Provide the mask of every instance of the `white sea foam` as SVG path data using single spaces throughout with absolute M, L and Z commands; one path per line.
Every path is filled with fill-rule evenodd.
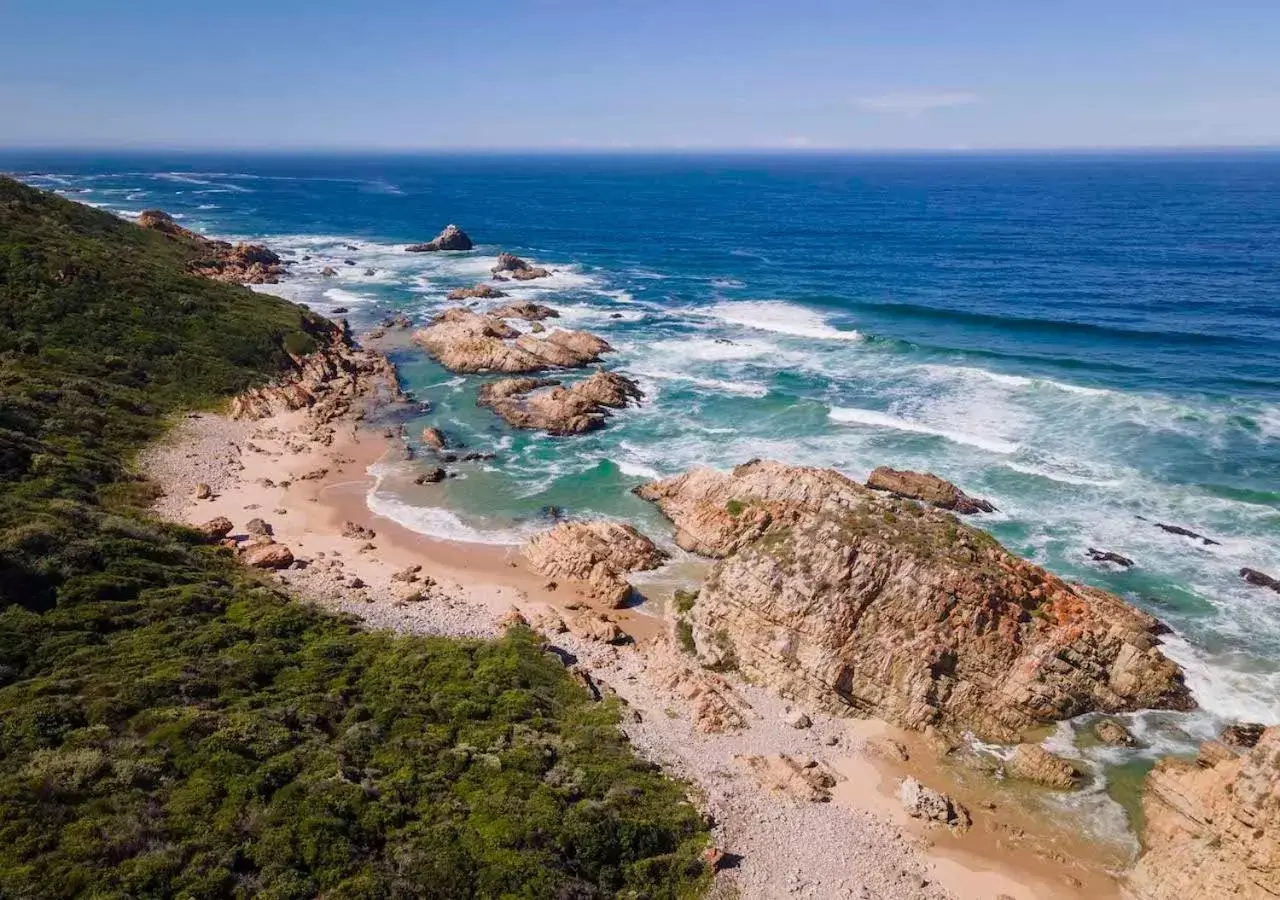
M 427 536 L 441 539 L 492 545 L 518 545 L 529 539 L 536 529 L 532 527 L 524 528 L 500 528 L 486 529 L 468 525 L 455 513 L 444 507 L 417 506 L 407 503 L 390 492 L 381 489 L 382 481 L 380 477 L 366 495 L 366 504 L 373 513 L 391 519 L 406 528 Z
M 703 314 L 727 323 L 751 329 L 825 340 L 862 341 L 862 334 L 855 330 L 840 330 L 830 325 L 823 316 L 802 306 L 782 300 L 759 300 L 755 301 L 723 302 L 718 303 L 706 310 Z
M 833 421 L 843 424 L 860 425 L 937 436 L 953 442 L 968 445 L 994 453 L 1005 454 L 1015 453 L 1018 449 L 1018 444 L 998 438 L 936 427 L 926 423 L 902 418 L 879 411 L 845 407 L 833 407 L 829 415 Z
M 749 381 L 733 381 L 703 377 L 682 373 L 641 368 L 629 366 L 627 370 L 641 376 L 662 381 L 675 381 L 687 383 L 715 392 L 760 398 L 768 395 L 769 389 L 766 385 Z
M 251 189 L 237 185 L 228 185 L 193 176 L 187 173 L 168 172 L 164 173 L 155 173 L 154 177 L 160 179 L 173 182 L 216 188 L 223 190 L 240 193 L 252 193 Z

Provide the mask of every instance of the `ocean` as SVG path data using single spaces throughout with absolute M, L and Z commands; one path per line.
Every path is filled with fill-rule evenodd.
M 1097 761 L 1124 767 L 1192 746 L 1230 720 L 1280 722 L 1280 596 L 1240 579 L 1243 566 L 1280 575 L 1280 153 L 969 156 L 299 156 L 10 154 L 0 164 L 32 184 L 129 216 L 153 206 L 210 235 L 263 241 L 296 262 L 293 279 L 265 289 L 326 312 L 345 306 L 357 330 L 397 311 L 421 321 L 446 306 L 446 291 L 483 280 L 500 249 L 554 269 L 553 277 L 502 289 L 559 308 L 563 323 L 602 335 L 617 349 L 608 365 L 638 378 L 648 397 L 601 432 L 567 439 L 516 432 L 474 402 L 480 377 L 454 377 L 411 348 L 394 354 L 408 387 L 434 407 L 408 430 L 434 424 L 470 448 L 497 452 L 493 462 L 459 464 L 460 478 L 429 488 L 415 486 L 402 464 L 380 468 L 369 506 L 424 534 L 466 540 L 512 543 L 545 526 L 547 508 L 631 520 L 659 538 L 670 531 L 631 487 L 699 464 L 725 468 L 757 456 L 839 469 L 859 480 L 878 465 L 933 471 L 998 505 L 998 513 L 970 519 L 1017 553 L 1062 575 L 1112 590 L 1171 625 L 1166 651 L 1183 665 L 1203 712 L 1129 716 L 1146 749 L 1076 748 Z M 402 246 L 431 238 L 450 221 L 469 232 L 478 248 L 467 254 L 408 254 Z M 1122 553 L 1137 564 L 1121 571 L 1090 562 L 1089 546 Z M 1219 542 L 1211 545 L 1158 529 L 1155 522 L 1184 526 Z

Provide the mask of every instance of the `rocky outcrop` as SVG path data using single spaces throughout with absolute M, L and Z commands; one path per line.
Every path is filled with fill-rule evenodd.
M 211 239 L 178 225 L 170 215 L 159 209 L 151 209 L 141 212 L 136 223 L 150 230 L 158 231 L 201 251 L 202 256 L 187 263 L 187 273 L 214 280 L 242 284 L 276 283 L 287 270 L 277 254 L 260 244 L 232 243 Z
M 1156 620 L 1100 590 L 1066 582 L 1006 551 L 991 536 L 966 526 L 948 514 L 868 490 L 835 471 L 753 461 L 726 474 L 702 468 L 639 488 L 637 494 L 656 503 L 674 524 L 677 542 L 685 549 L 722 559 L 709 573 L 691 616 L 696 649 L 707 664 L 738 668 L 755 681 L 829 711 L 878 715 L 908 727 L 970 730 L 983 738 L 1015 743 L 1027 729 L 1092 711 L 1117 712 L 1148 708 L 1188 709 L 1194 705 L 1179 668 L 1158 651 Z
M 831 790 L 837 782 L 835 777 L 827 768 L 811 758 L 780 754 L 772 756 L 738 755 L 733 759 L 750 772 L 766 790 L 810 802 L 830 802 Z
M 465 232 L 454 224 L 449 224 L 432 240 L 422 243 L 410 245 L 405 248 L 407 252 L 465 251 L 473 250 L 473 242 Z
M 632 526 L 610 521 L 566 522 L 536 536 L 523 547 L 522 554 L 536 572 L 562 582 L 575 582 L 589 598 L 613 608 L 622 607 L 632 591 L 626 577 L 627 573 L 658 568 L 668 559 L 668 554 Z
M 421 436 L 421 442 L 423 446 L 433 450 L 439 451 L 445 449 L 448 444 L 447 438 L 439 428 L 430 426 L 423 429 Z
M 1260 587 L 1269 588 L 1274 591 L 1280 592 L 1280 580 L 1267 574 L 1252 568 L 1245 567 L 1240 570 L 1240 576 L 1249 584 Z
M 936 507 L 962 514 L 971 514 L 995 511 L 995 507 L 988 501 L 969 496 L 952 483 L 930 473 L 919 473 L 882 466 L 875 469 L 870 475 L 866 483 L 869 488 L 888 492 L 898 496 L 922 501 Z
M 1038 744 L 1023 743 L 1018 745 L 1004 766 L 1006 774 L 1011 777 L 1062 790 L 1069 790 L 1079 787 L 1084 774 L 1071 762 L 1048 751 Z
M 232 400 L 230 418 L 256 420 L 284 411 L 308 409 L 312 432 L 339 418 L 364 413 L 358 408 L 363 401 L 380 402 L 404 400 L 394 365 L 381 354 L 355 346 L 341 327 L 334 326 L 330 333 L 320 337 L 324 342 L 318 350 L 305 356 L 289 353 L 292 370 L 271 384 L 246 391 Z
M 1237 723 L 1226 727 L 1219 736 L 1218 740 L 1228 746 L 1237 748 L 1248 749 L 1255 747 L 1265 732 L 1265 726 L 1259 723 Z
M 541 335 L 521 334 L 500 318 L 454 307 L 441 313 L 425 328 L 414 333 L 413 340 L 446 368 L 457 373 L 495 372 L 513 374 L 533 373 L 553 368 L 575 368 L 599 361 L 601 355 L 613 349 L 606 341 L 585 332 L 554 329 Z
M 533 266 L 525 260 L 512 254 L 504 252 L 499 255 L 496 265 L 491 270 L 495 280 L 505 280 L 512 279 L 520 281 L 531 280 L 548 276 L 552 273 L 545 268 Z
M 1280 727 L 1267 728 L 1253 748 L 1234 752 L 1219 742 L 1208 742 L 1196 763 L 1173 758 L 1160 761 L 1148 777 L 1142 799 L 1146 822 L 1142 837 L 1145 852 L 1123 886 L 1127 900 L 1216 900 L 1229 897 L 1241 900 L 1272 900 L 1280 895 Z
M 489 315 L 500 318 L 518 318 L 533 322 L 540 321 L 550 318 L 560 318 L 560 312 L 548 306 L 526 301 L 512 301 L 490 311 Z M 499 296 L 504 296 L 499 292 Z
M 912 817 L 944 825 L 957 830 L 966 830 L 971 824 L 972 820 L 967 809 L 948 795 L 929 788 L 912 777 L 908 777 L 899 782 L 898 799 L 904 810 Z
M 720 733 L 739 730 L 747 726 L 752 707 L 723 677 L 704 668 L 691 666 L 680 659 L 652 647 L 648 660 L 647 667 L 655 682 L 665 691 L 689 705 L 691 719 L 696 730 L 705 733 Z
M 448 292 L 447 301 L 459 301 L 469 299 L 497 299 L 507 297 L 506 293 L 486 283 L 481 283 L 472 287 L 455 289 Z
M 603 427 L 608 421 L 610 409 L 622 409 L 632 402 L 639 404 L 643 398 L 643 393 L 634 381 L 614 373 L 601 371 L 584 380 L 565 388 L 559 380 L 540 378 L 510 378 L 482 386 L 478 394 L 478 404 L 490 408 L 514 427 L 542 431 L 559 436 L 580 434 Z

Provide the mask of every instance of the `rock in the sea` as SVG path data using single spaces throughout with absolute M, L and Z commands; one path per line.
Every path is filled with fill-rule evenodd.
M 1141 841 L 1145 850 L 1123 886 L 1126 900 L 1219 900 L 1223 898 L 1270 900 L 1280 895 L 1280 727 L 1267 727 L 1253 748 L 1194 762 L 1171 758 L 1159 761 L 1146 780 L 1143 798 L 1145 823 Z
M 942 793 L 927 787 L 911 776 L 900 781 L 898 793 L 899 801 L 906 812 L 913 817 L 945 825 L 958 830 L 967 829 L 971 824 L 971 818 L 967 809 L 948 795 Z
M 424 243 L 415 244 L 406 247 L 407 252 L 464 251 L 473 250 L 473 242 L 465 232 L 454 224 L 449 224 L 433 239 Z
M 635 492 L 655 503 L 674 524 L 677 543 L 684 549 L 723 559 L 711 569 L 691 615 L 695 644 L 704 663 L 738 668 L 750 678 L 795 699 L 830 711 L 877 715 L 918 730 L 933 725 L 1012 743 L 1030 728 L 1092 712 L 1120 712 L 1148 708 L 1191 709 L 1194 705 L 1179 668 L 1158 651 L 1157 620 L 1103 591 L 1066 582 L 1004 550 L 994 539 L 942 512 L 869 490 L 835 471 L 754 460 L 726 474 L 703 468 L 643 486 Z
M 1018 745 L 1005 765 L 1005 771 L 1009 776 L 1061 790 L 1068 790 L 1078 788 L 1084 775 L 1073 763 L 1046 750 L 1038 744 L 1023 743 Z
M 1129 747 L 1136 746 L 1138 742 L 1125 726 L 1113 720 L 1103 719 L 1096 722 L 1093 727 L 1094 733 L 1100 741 L 1108 745 Z
M 560 313 L 551 307 L 527 301 L 512 301 L 489 311 L 489 315 L 499 318 L 517 318 L 533 322 L 541 321 L 550 318 L 560 318 Z M 505 296 L 499 292 L 498 296 Z
M 472 287 L 455 289 L 449 292 L 446 299 L 450 301 L 457 301 L 469 299 L 496 299 L 506 297 L 507 294 L 487 283 L 481 283 Z
M 1098 562 L 1115 564 L 1128 569 L 1134 565 L 1134 561 L 1130 558 L 1126 557 L 1115 552 L 1089 547 L 1087 553 L 1091 560 Z
M 509 277 L 518 280 L 530 280 L 547 276 L 551 274 L 548 269 L 533 266 L 525 260 L 512 254 L 504 252 L 499 255 L 496 265 L 491 270 L 496 280 L 504 280 Z
M 225 517 L 216 517 L 200 525 L 195 528 L 207 542 L 219 542 L 233 530 L 234 526 L 231 520 Z
M 1265 731 L 1265 726 L 1259 723 L 1236 723 L 1225 728 L 1219 737 L 1220 741 L 1230 747 L 1249 749 L 1255 747 Z
M 1251 568 L 1245 567 L 1240 570 L 1240 576 L 1249 584 L 1260 587 L 1269 588 L 1274 591 L 1280 592 L 1280 580 L 1263 572 Z
M 1181 526 L 1167 524 L 1156 522 L 1156 527 L 1168 533 L 1201 541 L 1204 545 L 1220 545 L 1220 542 L 1204 536 L 1198 533 Z
M 322 269 L 320 274 L 324 277 L 333 277 L 337 275 L 337 270 L 330 266 L 326 266 Z
M 436 316 L 427 327 L 414 333 L 413 339 L 444 367 L 457 373 L 497 372 L 513 374 L 538 372 L 550 368 L 575 368 L 599 361 L 601 355 L 613 349 L 606 341 L 585 332 L 554 329 L 541 335 L 521 334 L 499 318 L 454 307 Z
M 565 388 L 559 380 L 531 378 L 510 378 L 482 386 L 478 394 L 478 404 L 491 409 L 515 427 L 542 431 L 559 436 L 579 434 L 603 427 L 608 421 L 610 409 L 620 409 L 633 402 L 639 404 L 644 396 L 636 382 L 615 373 L 601 371 L 584 380 Z
M 272 542 L 252 545 L 245 549 L 242 559 L 245 564 L 251 567 L 269 569 L 281 569 L 288 568 L 294 561 L 294 557 L 290 549 L 284 544 Z
M 830 802 L 831 790 L 836 785 L 836 778 L 828 769 L 811 759 L 780 754 L 772 756 L 738 755 L 733 759 L 753 774 L 762 786 L 771 791 L 810 802 Z
M 522 553 L 534 571 L 560 581 L 577 582 L 588 597 L 613 608 L 622 606 L 632 591 L 626 577 L 628 573 L 657 568 L 667 561 L 668 555 L 644 535 L 629 525 L 608 521 L 585 522 L 566 522 L 537 535 L 524 546 Z
M 448 444 L 447 439 L 443 432 L 438 428 L 432 426 L 423 429 L 421 436 L 421 441 L 424 446 L 433 450 L 441 450 L 446 448 Z
M 445 480 L 449 475 L 443 467 L 435 467 L 417 476 L 414 480 L 415 484 L 422 485 L 439 483 Z
M 882 466 L 872 471 L 866 483 L 869 488 L 928 503 L 936 507 L 963 514 L 971 514 L 995 511 L 995 507 L 988 501 L 969 496 L 952 483 L 930 473 L 919 473 Z

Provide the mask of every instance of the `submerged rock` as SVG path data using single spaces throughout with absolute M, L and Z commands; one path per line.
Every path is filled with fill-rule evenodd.
M 633 590 L 625 577 L 628 573 L 657 568 L 667 561 L 669 555 L 632 526 L 610 521 L 586 522 L 566 522 L 536 536 L 523 547 L 522 554 L 536 572 L 561 581 L 575 581 L 589 598 L 614 608 L 622 606 Z
M 1087 553 L 1091 560 L 1098 562 L 1109 563 L 1118 565 L 1124 568 L 1130 568 L 1135 564 L 1132 559 L 1111 551 L 1104 550 L 1088 547 Z
M 873 492 L 834 471 L 753 460 L 726 474 L 703 468 L 640 487 L 637 494 L 656 503 L 673 524 L 681 548 L 722 559 L 710 571 L 691 615 L 695 644 L 704 663 L 732 667 L 786 695 L 830 711 L 877 715 L 918 730 L 934 725 L 1013 743 L 1029 728 L 1093 711 L 1118 712 L 1149 708 L 1190 709 L 1194 705 L 1179 668 L 1158 651 L 1156 620 L 1104 591 L 1068 583 L 1004 550 L 994 539 L 947 514 Z
M 434 238 L 428 242 L 410 245 L 405 248 L 407 252 L 465 251 L 473 249 L 473 242 L 465 232 L 454 224 L 449 224 Z
M 1273 898 L 1280 895 L 1280 726 L 1264 729 L 1255 746 L 1240 753 L 1215 751 L 1194 762 L 1173 758 L 1160 760 L 1147 778 L 1142 799 L 1146 820 L 1141 840 L 1145 850 L 1126 880 L 1125 895 L 1128 900 L 1217 900 L 1221 898 Z
M 490 408 L 514 427 L 544 431 L 557 436 L 580 434 L 603 427 L 608 420 L 610 409 L 621 409 L 633 402 L 639 405 L 644 395 L 634 381 L 614 373 L 601 371 L 584 380 L 565 388 L 559 380 L 539 378 L 508 378 L 482 386 L 478 395 L 478 404 Z
M 1156 522 L 1155 526 L 1164 531 L 1175 535 L 1182 536 L 1201 541 L 1204 545 L 1218 545 L 1221 543 L 1217 541 L 1180 526 Z
M 962 514 L 971 514 L 995 511 L 995 507 L 988 501 L 971 497 L 950 482 L 930 473 L 919 473 L 882 466 L 872 471 L 866 483 L 868 488 L 885 491 L 903 497 L 919 500 L 937 507 Z

